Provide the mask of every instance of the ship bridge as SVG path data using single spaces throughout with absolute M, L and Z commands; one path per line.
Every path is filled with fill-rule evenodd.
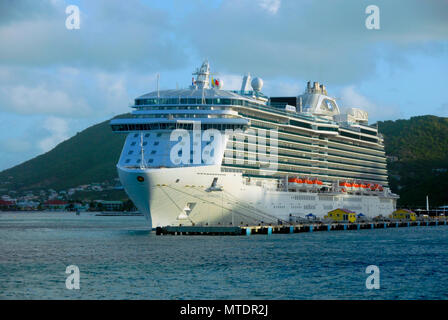
M 209 65 L 206 60 L 193 74 L 198 77 L 192 79 L 192 84 L 187 89 L 163 90 L 158 90 L 143 95 L 135 99 L 135 104 L 131 106 L 134 110 L 130 116 L 116 118 L 111 121 L 111 126 L 114 131 L 130 133 L 134 131 L 149 130 L 192 129 L 192 122 L 200 122 L 202 129 L 216 129 L 220 130 L 233 129 L 243 129 L 250 124 L 250 120 L 241 115 L 237 112 L 238 107 L 255 108 L 265 106 L 268 99 L 258 90 L 248 91 L 236 91 L 222 90 L 223 82 L 220 78 L 213 78 L 209 70 Z M 259 82 L 256 89 L 262 89 Z

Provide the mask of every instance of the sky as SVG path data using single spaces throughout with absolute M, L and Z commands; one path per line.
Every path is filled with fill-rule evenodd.
M 52 149 L 59 143 L 90 126 L 131 110 L 129 106 L 134 98 L 156 89 L 159 73 L 161 90 L 187 86 L 191 83 L 192 71 L 208 58 L 213 74 L 224 81 L 224 89 L 239 89 L 243 75 L 249 72 L 254 77 L 261 77 L 264 82 L 263 92 L 268 95 L 297 95 L 303 92 L 307 81 L 318 81 L 325 84 L 330 95 L 336 97 L 341 108 L 358 107 L 368 111 L 370 121 L 405 119 L 415 116 L 429 114 L 448 117 L 448 0 L 322 0 L 318 1 L 304 0 L 95 0 L 1 0 L 0 5 L 0 170 L 14 166 Z M 80 29 L 66 29 L 66 7 L 75 4 L 80 10 Z M 379 29 L 366 29 L 366 7 L 375 4 L 379 10 Z

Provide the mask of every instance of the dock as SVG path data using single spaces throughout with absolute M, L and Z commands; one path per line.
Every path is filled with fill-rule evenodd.
M 139 212 L 130 212 L 112 211 L 105 211 L 95 214 L 95 216 L 143 216 L 143 214 Z
M 290 225 L 278 225 L 272 226 L 266 225 L 260 226 L 168 226 L 156 228 L 156 235 L 187 235 L 191 236 L 196 235 L 222 236 L 253 235 L 289 234 L 309 232 L 349 230 L 376 229 L 398 228 L 419 227 L 426 227 L 443 225 L 447 226 L 447 220 L 429 220 L 427 221 L 383 221 L 351 223 L 306 223 Z

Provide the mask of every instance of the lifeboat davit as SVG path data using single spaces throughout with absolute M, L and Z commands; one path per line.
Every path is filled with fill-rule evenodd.
M 313 187 L 313 181 L 307 178 L 305 178 L 304 183 L 306 186 L 306 187 L 310 188 Z
M 361 183 L 360 186 L 360 190 L 363 192 L 367 192 L 368 190 L 367 184 Z

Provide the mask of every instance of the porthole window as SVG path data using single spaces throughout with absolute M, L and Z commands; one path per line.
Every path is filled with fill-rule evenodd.
M 131 146 L 135 146 L 136 144 L 135 140 L 134 142 L 131 143 Z
M 157 136 L 157 137 L 161 137 L 162 133 L 158 133 Z
M 142 162 L 141 161 L 141 159 L 139 159 L 135 162 L 138 163 Z
M 159 141 L 155 141 L 154 143 L 154 147 L 155 146 L 159 145 Z
M 144 135 L 146 136 L 145 137 L 147 138 L 151 135 L 148 133 Z
M 145 180 L 143 176 L 138 176 L 137 179 L 139 182 L 143 182 Z
M 151 154 L 155 154 L 156 152 L 156 150 L 152 150 L 151 153 Z
M 149 159 L 148 162 L 149 163 L 153 163 L 154 160 L 153 159 Z
M 146 140 L 144 143 L 143 141 L 143 146 L 146 146 L 147 144 Z
M 134 138 L 138 137 L 138 136 L 137 132 L 135 135 L 134 133 Z
M 128 155 L 134 154 L 133 153 L 132 149 L 131 151 L 128 152 Z
M 130 159 L 126 159 L 125 163 L 129 163 L 130 161 Z

